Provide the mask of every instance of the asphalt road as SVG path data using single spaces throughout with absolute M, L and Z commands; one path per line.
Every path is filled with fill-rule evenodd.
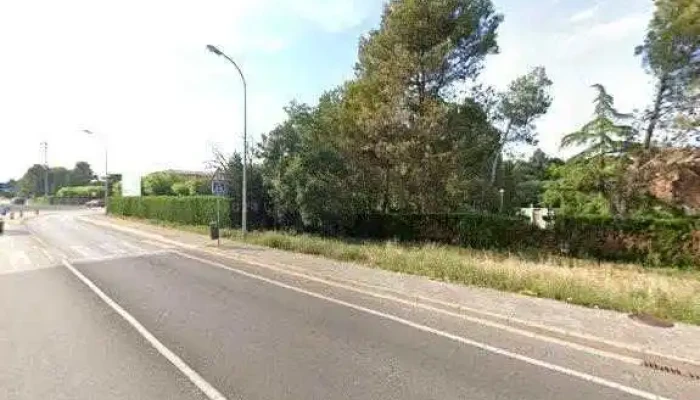
M 637 368 L 527 339 L 420 312 L 404 307 L 317 284 L 262 272 L 249 265 L 237 264 L 107 230 L 76 220 L 76 212 L 63 212 L 31 219 L 24 225 L 14 224 L 0 242 L 0 399 L 201 399 L 221 397 L 229 399 L 602 399 L 640 399 L 659 389 L 666 397 L 690 398 L 695 383 L 676 377 L 653 375 Z M 99 297 L 76 273 L 96 286 L 112 304 Z M 471 345 L 470 340 L 488 344 L 492 349 Z M 514 350 L 527 356 L 519 359 L 508 355 Z M 132 321 L 115 311 L 113 304 L 131 317 Z M 174 363 L 163 350 L 180 360 Z M 133 328 L 135 320 L 143 331 Z

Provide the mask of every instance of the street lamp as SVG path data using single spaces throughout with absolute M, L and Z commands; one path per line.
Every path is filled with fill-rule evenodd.
M 107 144 L 105 139 L 105 146 L 104 150 L 105 156 L 105 181 L 104 185 L 105 191 L 104 197 L 105 205 L 105 214 L 107 214 L 108 199 L 109 193 L 109 183 L 108 160 L 108 149 Z M 96 134 L 90 130 L 84 129 L 83 132 L 90 135 L 96 136 Z
M 236 68 L 241 78 L 243 85 L 243 98 L 244 102 L 243 106 L 244 110 L 243 111 L 244 115 L 243 120 L 243 155 L 242 188 L 242 209 L 241 213 L 242 233 L 245 235 L 247 231 L 247 153 L 247 84 L 243 73 L 240 67 L 236 63 L 236 62 L 216 47 L 210 44 L 206 46 L 207 50 L 218 56 L 224 57 L 226 59 Z

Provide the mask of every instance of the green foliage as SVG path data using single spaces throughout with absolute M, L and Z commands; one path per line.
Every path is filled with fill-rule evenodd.
M 558 217 L 553 231 L 556 239 L 568 245 L 570 254 L 579 257 L 594 257 L 599 259 L 634 262 L 656 267 L 683 266 L 700 266 L 700 253 L 697 249 L 697 234 L 700 228 L 699 220 L 692 218 L 664 219 L 632 218 L 624 219 L 605 217 Z
M 631 126 L 619 123 L 629 121 L 631 116 L 617 111 L 614 107 L 614 100 L 601 84 L 592 85 L 598 93 L 594 101 L 595 109 L 595 118 L 577 131 L 566 135 L 562 139 L 561 144 L 562 148 L 578 146 L 587 146 L 577 157 L 602 159 L 607 155 L 623 151 L 625 144 L 631 141 L 634 135 L 634 130 Z
M 177 182 L 172 185 L 171 191 L 174 195 L 179 196 L 188 196 L 190 193 L 189 187 L 188 187 L 187 183 L 183 182 Z
M 143 180 L 144 193 L 148 196 L 164 196 L 173 194 L 173 185 L 182 181 L 183 179 L 179 176 L 164 172 L 155 172 L 144 177 Z
M 683 125 L 672 124 L 678 117 L 682 120 L 694 113 L 698 99 L 697 94 L 692 92 L 692 86 L 700 74 L 700 63 L 698 59 L 700 48 L 700 10 L 697 0 L 656 0 L 654 14 L 649 24 L 644 44 L 636 48 L 636 53 L 642 56 L 643 65 L 657 78 L 656 90 L 652 106 L 646 112 L 644 118 L 648 123 L 644 140 L 644 148 L 650 148 L 656 127 L 679 130 L 677 138 L 683 138 L 689 130 Z
M 58 191 L 56 195 L 57 197 L 76 198 L 104 198 L 104 186 L 77 186 L 75 187 L 66 187 L 62 188 Z
M 553 83 L 548 77 L 544 67 L 536 67 L 527 74 L 517 78 L 511 82 L 506 92 L 498 94 L 492 117 L 496 123 L 501 125 L 499 141 L 493 156 L 490 184 L 495 184 L 497 171 L 504 149 L 509 145 L 521 143 L 530 144 L 535 144 L 537 140 L 534 128 L 534 121 L 547 113 L 553 99 L 549 94 L 549 90 Z
M 227 226 L 231 218 L 231 200 L 209 196 L 170 197 L 160 196 L 152 196 L 150 197 L 128 197 L 110 198 L 108 206 L 108 212 L 113 215 L 126 216 L 193 225 L 207 225 L 211 222 L 216 220 L 218 201 L 221 221 L 223 226 Z
M 192 196 L 199 195 L 207 195 L 211 194 L 211 183 L 210 179 L 201 178 L 189 179 L 185 184 L 187 188 L 187 194 Z

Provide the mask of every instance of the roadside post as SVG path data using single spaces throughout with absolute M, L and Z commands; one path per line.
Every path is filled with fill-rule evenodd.
M 211 222 L 210 227 L 210 236 L 211 240 L 217 240 L 217 247 L 220 246 L 220 228 L 221 224 L 220 217 L 220 201 L 221 197 L 225 196 L 227 192 L 227 187 L 225 177 L 223 173 L 219 170 L 217 170 L 212 179 L 211 190 L 213 195 L 217 196 L 216 207 L 216 222 Z

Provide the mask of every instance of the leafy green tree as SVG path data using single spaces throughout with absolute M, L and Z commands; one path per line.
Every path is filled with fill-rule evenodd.
M 700 6 L 697 0 L 656 0 L 654 14 L 649 24 L 644 44 L 636 48 L 636 54 L 640 55 L 647 70 L 656 77 L 657 83 L 653 104 L 644 116 L 647 123 L 643 140 L 644 149 L 650 149 L 654 134 L 657 128 L 667 129 L 671 127 L 671 122 L 680 114 L 682 119 L 699 99 L 689 93 L 690 85 L 698 78 L 700 70 Z
M 193 196 L 196 195 L 207 195 L 211 194 L 211 180 L 203 178 L 197 178 L 188 180 L 185 184 L 187 188 L 188 194 Z
M 75 166 L 70 173 L 70 185 L 75 186 L 83 186 L 88 184 L 95 179 L 95 175 L 88 162 L 81 161 L 77 162 Z
M 478 75 L 486 55 L 497 52 L 496 31 L 503 19 L 501 15 L 496 13 L 491 0 L 390 0 L 384 8 L 380 28 L 372 31 L 360 40 L 359 61 L 356 68 L 360 78 L 371 77 L 384 86 L 396 82 L 407 90 L 408 99 L 414 108 L 420 108 L 426 99 L 440 97 L 443 91 L 453 89 L 453 84 Z
M 19 181 L 19 188 L 20 194 L 24 196 L 41 195 L 44 193 L 44 181 L 47 170 L 43 165 L 35 164 L 27 170 Z
M 175 182 L 172 186 L 171 191 L 174 195 L 179 196 L 188 196 L 190 195 L 190 191 L 188 186 L 186 182 Z
M 632 141 L 635 133 L 632 126 L 624 123 L 631 120 L 631 115 L 621 113 L 615 109 L 613 98 L 601 84 L 592 85 L 597 91 L 597 95 L 594 101 L 595 108 L 594 119 L 586 124 L 577 131 L 566 135 L 562 139 L 561 148 L 574 147 L 584 147 L 583 151 L 577 155 L 577 157 L 598 159 L 604 165 L 607 155 L 618 153 L 625 149 Z
M 493 157 L 490 182 L 492 186 L 495 182 L 498 168 L 502 158 L 503 151 L 508 145 L 517 143 L 536 144 L 536 137 L 534 129 L 534 121 L 546 113 L 551 105 L 552 99 L 548 92 L 553 82 L 547 76 L 544 67 L 536 67 L 526 74 L 514 80 L 505 92 L 498 95 L 498 99 L 492 118 L 501 126 L 500 133 L 500 139 L 495 150 Z
M 178 182 L 177 177 L 165 172 L 155 172 L 144 177 L 143 180 L 144 193 L 148 196 L 156 196 L 173 195 L 173 191 L 172 188 L 174 183 Z

